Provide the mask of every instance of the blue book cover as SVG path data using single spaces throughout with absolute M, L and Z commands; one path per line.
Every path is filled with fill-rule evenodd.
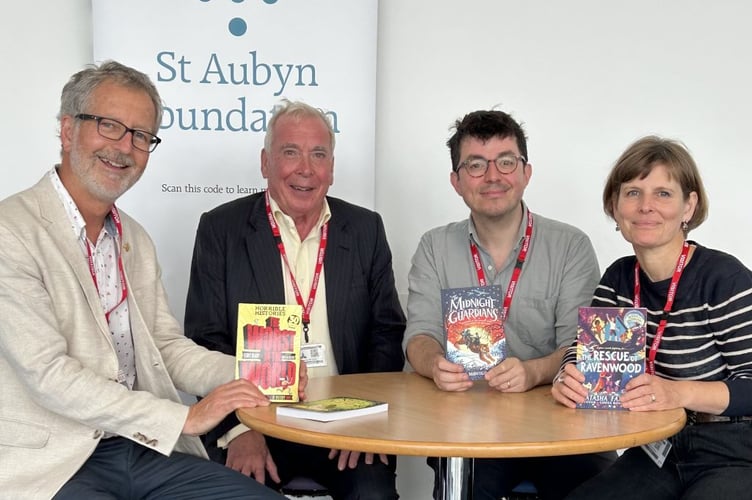
M 482 379 L 488 370 L 506 358 L 507 347 L 501 320 L 502 304 L 501 286 L 493 286 L 441 289 L 444 331 L 446 338 L 446 358 L 450 361 L 462 365 L 472 380 Z

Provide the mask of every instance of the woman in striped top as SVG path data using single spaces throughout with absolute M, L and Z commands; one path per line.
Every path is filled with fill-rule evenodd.
M 635 255 L 619 259 L 606 270 L 594 295 L 592 306 L 646 307 L 648 314 L 646 372 L 627 383 L 620 401 L 630 411 L 650 411 L 684 407 L 688 413 L 688 425 L 665 443 L 627 450 L 613 466 L 575 490 L 568 499 L 723 499 L 752 498 L 752 395 L 752 273 L 737 258 L 686 239 L 687 233 L 701 224 L 707 216 L 707 199 L 695 162 L 681 143 L 652 136 L 639 139 L 622 154 L 610 173 L 603 194 L 604 211 L 614 219 L 624 238 L 632 244 Z M 572 347 L 566 355 L 551 392 L 559 403 L 572 407 L 585 399 L 584 377 L 575 367 L 576 348 Z

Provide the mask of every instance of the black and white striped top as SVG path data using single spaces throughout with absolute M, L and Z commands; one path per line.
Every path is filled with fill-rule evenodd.
M 725 381 L 730 391 L 730 403 L 723 416 L 752 415 L 752 272 L 733 256 L 719 251 L 706 248 L 691 242 L 696 248 L 681 277 L 673 306 L 655 361 L 656 374 L 671 380 Z M 607 269 L 594 293 L 592 306 L 633 306 L 635 255 L 619 259 Z M 640 273 L 641 305 L 648 310 L 647 347 L 651 346 L 661 317 L 671 279 L 652 283 L 641 269 Z M 575 362 L 576 350 L 569 348 L 562 364 Z

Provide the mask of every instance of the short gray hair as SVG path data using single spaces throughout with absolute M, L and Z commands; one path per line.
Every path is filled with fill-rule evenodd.
M 270 152 L 273 139 L 273 131 L 276 123 L 282 116 L 290 116 L 297 119 L 309 117 L 313 117 L 320 118 L 326 127 L 330 137 L 330 146 L 333 153 L 335 145 L 335 133 L 331 122 L 323 111 L 301 101 L 291 101 L 287 99 L 282 99 L 281 104 L 275 106 L 272 118 L 268 121 L 264 144 L 264 149 Z
M 90 65 L 73 75 L 65 85 L 61 95 L 61 103 L 58 120 L 67 115 L 74 117 L 79 114 L 87 112 L 91 97 L 95 89 L 100 85 L 106 82 L 112 82 L 129 88 L 143 91 L 149 95 L 154 106 L 156 122 L 154 132 L 157 132 L 162 121 L 163 107 L 161 99 L 155 86 L 149 77 L 144 73 L 115 61 L 109 60 L 99 65 Z

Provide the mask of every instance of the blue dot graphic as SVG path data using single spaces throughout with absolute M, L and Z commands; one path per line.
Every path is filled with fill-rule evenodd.
M 248 29 L 248 25 L 244 19 L 237 17 L 230 20 L 228 24 L 228 29 L 231 34 L 238 37 L 245 35 Z M 279 0 L 262 0 L 264 4 L 271 5 L 276 4 Z M 244 2 L 246 0 L 232 0 L 233 3 L 239 4 Z M 198 0 L 202 3 L 207 3 L 212 0 Z
M 245 34 L 247 30 L 247 24 L 244 19 L 238 18 L 233 18 L 229 23 L 228 27 L 231 34 L 235 36 L 241 36 Z

